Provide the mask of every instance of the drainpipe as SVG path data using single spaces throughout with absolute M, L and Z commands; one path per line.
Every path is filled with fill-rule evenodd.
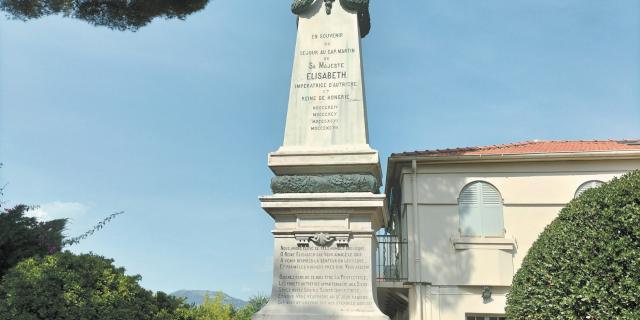
M 421 250 L 420 224 L 420 220 L 418 204 L 418 199 L 417 166 L 417 161 L 412 159 L 412 209 L 414 217 L 414 223 L 413 230 L 415 242 L 414 245 L 415 264 L 417 291 L 418 316 L 418 319 L 423 319 L 423 313 L 422 280 Z

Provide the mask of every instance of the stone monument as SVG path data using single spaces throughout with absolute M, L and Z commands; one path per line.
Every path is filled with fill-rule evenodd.
M 374 282 L 376 241 L 375 233 L 387 220 L 385 195 L 379 194 L 381 177 L 378 153 L 368 145 L 365 99 L 360 47 L 361 38 L 369 32 L 368 0 L 295 0 L 291 10 L 298 15 L 298 30 L 285 132 L 284 143 L 277 151 L 269 154 L 268 165 L 275 174 L 271 184 L 273 195 L 260 197 L 261 207 L 275 220 L 274 241 L 275 245 L 272 295 L 270 301 L 253 319 L 388 319 L 377 307 Z

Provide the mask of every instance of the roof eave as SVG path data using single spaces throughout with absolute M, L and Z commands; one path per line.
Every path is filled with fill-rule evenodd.
M 444 164 L 494 162 L 521 162 L 544 161 L 583 160 L 601 160 L 605 159 L 612 160 L 637 159 L 640 158 L 640 150 L 619 150 L 615 151 L 570 152 L 544 153 L 510 154 L 466 155 L 440 156 L 430 155 L 423 155 L 417 154 L 413 155 L 399 154 L 391 155 L 388 160 L 385 190 L 390 186 L 389 179 L 395 175 L 399 167 L 409 165 L 414 160 L 421 164 Z
M 421 163 L 430 162 L 435 162 L 439 163 L 446 162 L 480 162 L 493 161 L 502 162 L 525 161 L 547 161 L 570 160 L 587 159 L 585 160 L 609 159 L 615 159 L 636 158 L 640 156 L 640 150 L 617 150 L 615 151 L 600 151 L 578 152 L 535 153 L 517 154 L 486 154 L 464 155 L 439 156 L 433 155 L 420 155 L 422 154 L 409 155 L 400 154 L 389 156 L 389 162 L 400 162 L 417 160 Z

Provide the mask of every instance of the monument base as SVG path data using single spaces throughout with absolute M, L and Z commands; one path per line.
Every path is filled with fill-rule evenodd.
M 252 318 L 254 319 L 390 319 L 377 308 L 374 287 L 375 250 L 377 245 L 375 232 L 385 221 L 385 196 L 371 193 L 308 193 L 306 194 L 278 194 L 261 198 L 262 207 L 275 219 L 274 242 L 274 267 L 272 292 L 270 302 Z
M 370 148 L 368 144 L 348 147 L 315 149 L 306 147 L 281 147 L 278 151 L 270 153 L 268 159 L 269 166 L 276 176 L 287 175 L 322 174 L 350 174 L 357 173 L 373 175 L 380 184 L 381 180 L 381 172 L 379 162 L 379 156 L 377 151 Z
M 350 315 L 342 313 L 338 314 L 326 314 L 322 315 L 318 314 L 294 314 L 288 313 L 284 314 L 270 313 L 264 313 L 260 312 L 252 317 L 252 320 L 330 320 L 328 319 L 335 320 L 389 320 L 389 317 L 381 313 L 374 315 L 364 315 L 360 314 L 354 315 Z

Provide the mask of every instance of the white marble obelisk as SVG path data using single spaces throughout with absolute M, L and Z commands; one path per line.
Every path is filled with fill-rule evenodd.
M 380 170 L 378 153 L 368 146 L 363 77 L 360 50 L 360 33 L 357 13 L 343 8 L 338 1 L 316 0 L 311 7 L 299 16 L 298 32 L 284 142 L 281 148 L 269 155 L 269 166 L 276 175 L 272 183 L 274 195 L 260 197 L 262 208 L 275 219 L 273 287 L 270 302 L 253 319 L 332 319 L 389 320 L 376 305 L 374 264 L 376 244 L 375 232 L 386 222 L 386 198 L 378 193 Z M 331 10 L 327 10 L 327 2 L 332 3 Z
M 332 173 L 344 171 L 370 173 L 380 178 L 379 160 L 378 153 L 368 145 L 368 137 L 366 115 L 366 108 L 360 45 L 361 40 L 357 13 L 345 10 L 338 1 L 333 3 L 331 13 L 326 15 L 325 4 L 322 0 L 317 0 L 309 10 L 299 16 L 298 28 L 284 141 L 282 147 L 269 155 L 269 166 L 277 174 L 300 174 L 299 167 L 315 166 L 319 171 Z M 301 172 L 309 172 L 307 168 Z

